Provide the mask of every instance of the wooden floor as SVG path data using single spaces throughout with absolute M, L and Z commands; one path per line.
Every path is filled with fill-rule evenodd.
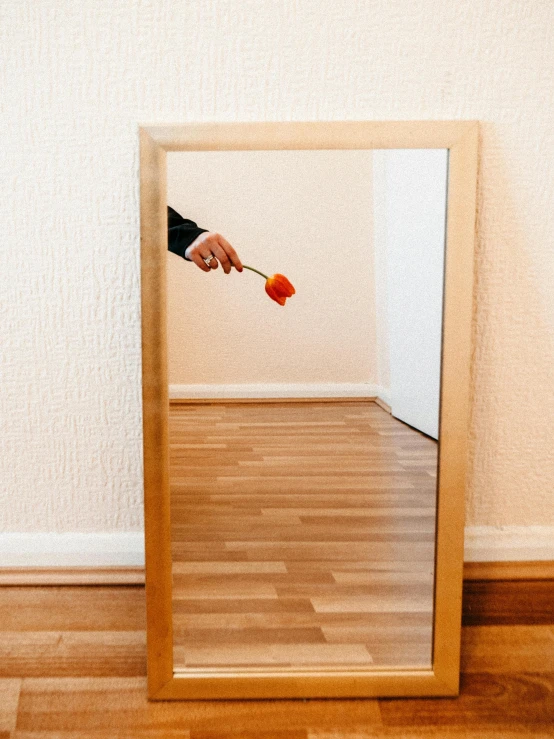
M 170 412 L 170 469 L 173 575 L 174 664 L 176 668 L 297 667 L 431 667 L 437 442 L 394 418 L 374 402 L 328 402 L 171 405 Z
M 461 694 L 458 698 L 422 699 L 385 699 L 149 702 L 146 696 L 145 595 L 143 586 L 0 587 L 0 739 L 373 739 L 391 737 L 398 739 L 511 739 L 522 738 L 545 739 L 554 735 L 554 581 L 492 583 L 466 583 L 463 620 L 473 624 L 462 628 L 462 665 Z

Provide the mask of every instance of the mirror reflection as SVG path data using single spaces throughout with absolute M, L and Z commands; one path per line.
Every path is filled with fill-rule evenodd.
M 168 152 L 167 157 L 169 249 L 167 257 L 170 478 L 173 591 L 174 665 L 176 671 L 330 669 L 431 668 L 432 659 L 433 591 L 443 283 L 448 153 L 446 149 Z M 266 277 L 235 265 L 249 265 L 265 275 L 284 274 L 296 291 L 280 304 L 266 292 Z M 221 249 L 230 255 L 230 269 L 222 266 Z M 205 265 L 209 253 L 216 254 L 210 268 Z

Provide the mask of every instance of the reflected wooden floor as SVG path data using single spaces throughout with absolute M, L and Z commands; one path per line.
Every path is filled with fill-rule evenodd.
M 372 401 L 340 402 L 170 404 L 170 463 L 173 572 L 174 668 L 226 668 L 270 666 L 274 669 L 370 666 L 430 667 L 431 661 L 432 608 L 437 442 L 397 420 Z

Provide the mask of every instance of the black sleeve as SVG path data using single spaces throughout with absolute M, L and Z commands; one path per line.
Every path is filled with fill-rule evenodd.
M 208 231 L 208 229 L 199 228 L 196 223 L 191 220 L 184 218 L 172 208 L 168 205 L 168 250 L 184 258 L 185 250 L 197 237 L 201 233 Z

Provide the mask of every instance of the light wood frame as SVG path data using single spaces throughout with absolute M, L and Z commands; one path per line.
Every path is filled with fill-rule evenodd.
M 435 696 L 457 696 L 459 689 L 464 512 L 469 406 L 472 303 L 478 143 L 478 121 L 333 121 L 329 122 L 271 122 L 156 124 L 139 126 L 140 148 L 141 292 L 142 317 L 142 367 L 148 695 L 150 700 L 340 697 Z M 388 148 L 447 148 L 449 152 L 446 243 L 440 405 L 433 647 L 433 661 L 431 669 L 327 670 L 253 671 L 174 671 L 173 659 L 172 606 L 172 572 L 170 526 L 166 274 L 167 240 L 166 152 L 196 150 L 355 149 L 383 149 Z

